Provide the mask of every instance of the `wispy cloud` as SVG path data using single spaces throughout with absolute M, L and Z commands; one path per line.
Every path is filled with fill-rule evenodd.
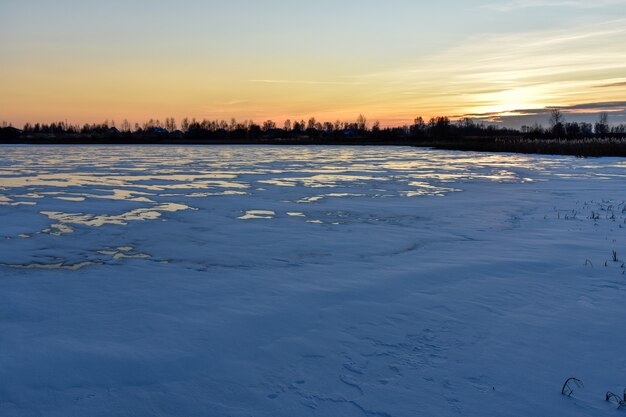
M 417 59 L 413 65 L 365 75 L 365 79 L 378 87 L 371 95 L 371 108 L 398 112 L 413 110 L 415 115 L 511 112 L 520 109 L 539 109 L 551 106 L 562 106 L 600 101 L 606 102 L 622 100 L 625 92 L 620 88 L 626 68 L 626 18 L 560 29 L 508 34 L 488 34 L 475 36 L 449 49 L 433 55 Z M 598 85 L 609 85 L 614 88 L 597 89 Z
M 619 82 L 606 84 L 595 86 L 598 88 L 613 88 L 626 87 L 626 81 L 624 82 Z
M 626 110 L 626 101 L 615 101 L 613 102 L 585 103 L 568 106 L 559 106 L 559 108 L 573 113 L 576 112 L 595 112 L 600 111 L 613 112 L 622 111 Z
M 253 83 L 276 84 L 290 84 L 313 85 L 363 85 L 363 82 L 341 81 L 330 81 L 308 80 L 297 80 L 275 79 L 258 79 L 254 80 L 247 80 Z
M 594 1 L 578 0 L 514 0 L 487 4 L 482 7 L 501 12 L 507 12 L 515 10 L 530 8 L 551 7 L 564 7 L 584 9 L 593 9 L 606 7 L 626 3 L 622 0 L 598 0 Z
M 543 114 L 552 110 L 553 109 L 558 109 L 567 114 L 584 113 L 613 112 L 621 112 L 626 111 L 626 101 L 616 101 L 614 102 L 605 102 L 583 103 L 567 106 L 550 106 L 539 108 L 515 109 L 510 111 L 502 112 L 473 113 L 458 115 L 455 117 L 469 117 L 486 118 L 511 114 L 522 115 L 534 115 Z
M 476 113 L 457 115 L 457 117 L 468 117 L 480 121 L 484 121 L 518 127 L 523 125 L 544 124 L 549 120 L 551 109 L 558 108 L 563 112 L 566 120 L 576 121 L 591 122 L 597 121 L 599 112 L 605 112 L 609 113 L 609 120 L 614 123 L 626 123 L 626 101 L 615 101 L 613 102 L 604 102 L 582 103 L 569 106 L 559 106 L 536 108 L 515 109 L 504 112 L 496 112 Z

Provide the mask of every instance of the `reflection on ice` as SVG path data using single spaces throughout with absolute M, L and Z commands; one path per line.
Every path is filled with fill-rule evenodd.
M 84 197 L 80 197 L 62 196 L 58 196 L 60 197 L 55 197 L 56 199 L 65 201 L 69 201 L 80 202 L 85 201 L 86 198 Z
M 312 177 L 286 178 L 281 178 L 258 181 L 261 183 L 274 185 L 284 187 L 295 187 L 299 185 L 310 188 L 333 188 L 338 187 L 343 183 L 363 183 L 375 181 L 385 181 L 389 179 L 385 178 L 379 178 L 367 176 L 347 175 L 317 175 Z
M 154 220 L 160 218 L 163 212 L 176 212 L 190 209 L 190 207 L 185 205 L 172 203 L 167 203 L 149 208 L 142 208 L 129 211 L 119 215 L 104 215 L 82 214 L 76 214 L 57 212 L 50 212 L 44 211 L 40 213 L 45 215 L 49 218 L 62 224 L 78 224 L 93 227 L 100 227 L 107 224 L 124 225 L 131 221 L 137 221 Z
M 42 233 L 47 234 L 49 234 L 55 236 L 60 236 L 64 234 L 74 233 L 74 229 L 69 226 L 65 224 L 59 223 L 54 223 L 56 224 L 51 224 L 50 227 L 42 230 Z
M 241 191 L 225 190 L 227 191 L 215 192 L 207 192 L 185 193 L 176 193 L 160 194 L 160 197 L 176 197 L 197 198 L 202 198 L 220 196 L 244 196 L 249 194 L 246 192 Z
M 111 256 L 114 260 L 128 259 L 148 259 L 152 257 L 148 254 L 136 252 L 133 247 L 119 247 L 112 250 L 101 250 L 96 253 L 103 255 Z
M 251 211 L 246 211 L 244 215 L 239 217 L 237 218 L 241 220 L 262 219 L 271 219 L 277 214 L 273 211 L 263 210 L 249 210 Z
M 436 196 L 442 196 L 448 193 L 455 192 L 459 192 L 463 190 L 453 188 L 439 187 L 431 185 L 426 182 L 414 182 L 409 182 L 408 186 L 416 187 L 416 190 L 406 191 L 405 194 L 408 197 L 429 196 L 427 195 Z
M 17 264 L 8 264 L 0 263 L 0 267 L 5 267 L 17 269 L 46 269 L 51 270 L 58 269 L 74 271 L 84 268 L 88 266 L 100 264 L 100 262 L 93 262 L 87 261 L 74 264 L 54 263 L 47 264 L 43 263 Z
M 150 255 L 136 251 L 132 246 L 124 246 L 112 249 L 98 250 L 92 255 L 88 256 L 88 259 L 82 260 L 73 260 L 56 257 L 51 257 L 49 262 L 38 261 L 19 263 L 0 263 L 0 267 L 4 267 L 16 269 L 62 270 L 76 271 L 94 265 L 102 265 L 108 263 L 130 259 L 144 260 L 148 260 L 152 258 Z M 166 261 L 156 261 L 162 263 Z
M 0 195 L 0 206 L 4 205 L 5 206 L 9 206 L 30 205 L 34 205 L 37 203 L 31 202 L 15 201 L 11 198 L 3 195 Z
M 291 217 L 305 217 L 305 214 L 300 212 L 287 212 L 287 215 Z
M 83 240 L 92 235 L 107 239 L 108 225 L 122 225 L 129 228 L 135 223 L 160 220 L 169 212 L 177 223 L 184 224 L 191 217 L 205 226 L 198 228 L 200 232 L 210 231 L 214 222 L 232 221 L 234 212 L 240 212 L 239 220 L 271 220 L 272 224 L 286 220 L 331 225 L 364 224 L 406 224 L 417 220 L 367 212 L 375 198 L 377 207 L 418 204 L 421 197 L 444 196 L 464 190 L 473 182 L 524 183 L 566 176 L 613 179 L 623 177 L 625 164 L 620 161 L 599 164 L 574 158 L 436 151 L 412 148 L 360 147 L 258 147 L 250 146 L 174 147 L 142 146 L 64 147 L 62 152 L 56 147 L 3 146 L 3 158 L 0 163 L 0 253 L 8 253 L 1 245 L 30 245 L 34 248 L 50 247 L 49 239 L 69 240 L 62 237 L 76 231 Z M 105 255 L 118 260 L 150 257 L 139 250 L 89 248 L 94 255 Z M 81 262 L 59 264 L 57 258 L 48 264 L 27 261 L 21 267 L 40 268 L 71 268 Z M 181 233 L 197 236 L 196 231 L 185 231 L 186 225 L 181 225 Z M 247 211 L 250 206 L 264 208 Z M 0 255 L 0 262 L 10 263 Z
M 304 198 L 296 201 L 298 203 L 312 203 L 317 202 L 326 198 L 335 198 L 358 197 L 364 197 L 364 194 L 338 193 L 330 193 L 328 194 L 318 195 Z

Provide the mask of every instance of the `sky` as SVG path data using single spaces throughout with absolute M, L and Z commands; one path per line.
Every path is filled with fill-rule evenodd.
M 416 117 L 444 115 L 496 122 L 515 127 L 536 122 L 547 124 L 549 107 L 561 107 L 568 121 L 595 121 L 600 110 L 609 112 L 611 123 L 626 123 L 626 0 L 456 0 L 432 2 L 413 0 L 319 0 L 307 3 L 282 0 L 177 1 L 147 0 L 55 0 L 0 0 L 0 119 L 20 126 L 27 122 L 66 121 L 80 124 L 109 120 L 138 122 L 169 117 L 180 118 L 253 120 L 257 122 L 307 119 L 352 121 L 361 113 L 388 126 L 409 123 Z

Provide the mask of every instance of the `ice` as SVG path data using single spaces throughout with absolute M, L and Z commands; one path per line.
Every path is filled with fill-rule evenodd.
M 237 218 L 241 220 L 262 219 L 271 219 L 277 214 L 273 211 L 265 210 L 250 210 L 245 212 L 246 213 L 242 216 L 241 216 Z
M 108 146 L 1 146 L 0 177 L 0 416 L 269 416 L 559 416 L 620 415 L 615 406 L 604 401 L 606 390 L 620 394 L 625 386 L 626 248 L 626 160 L 618 158 L 584 159 L 568 157 L 451 152 L 398 147 Z M 559 395 L 563 382 L 574 375 L 585 383 L 569 398 Z
M 107 224 L 125 225 L 132 221 L 154 220 L 160 218 L 163 212 L 174 212 L 191 209 L 190 207 L 182 204 L 166 203 L 146 208 L 135 209 L 118 215 L 107 215 L 73 214 L 67 213 L 42 211 L 41 213 L 50 219 L 64 224 L 80 224 L 95 227 L 100 227 Z

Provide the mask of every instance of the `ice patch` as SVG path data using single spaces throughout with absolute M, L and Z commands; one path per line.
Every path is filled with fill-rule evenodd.
M 273 211 L 265 210 L 250 210 L 245 212 L 246 213 L 242 216 L 241 216 L 237 218 L 241 220 L 262 219 L 272 219 L 277 214 Z
M 59 197 L 55 197 L 56 199 L 66 201 L 80 202 L 85 201 L 86 198 L 84 197 L 73 197 L 65 196 L 61 196 Z
M 101 250 L 97 252 L 102 255 L 111 256 L 114 260 L 129 259 L 150 259 L 151 257 L 150 255 L 143 253 L 136 252 L 133 247 L 127 246 L 122 247 L 118 247 L 113 250 Z
M 41 232 L 45 234 L 49 234 L 55 236 L 60 236 L 64 234 L 74 233 L 74 228 L 62 223 L 57 223 L 55 224 L 51 224 L 49 228 L 43 229 Z
M 2 195 L 0 195 L 0 206 L 9 206 L 30 205 L 36 205 L 36 203 L 34 202 L 25 202 L 19 201 L 17 202 L 10 198 L 6 196 Z
M 164 212 L 168 212 L 172 213 L 191 209 L 191 207 L 182 204 L 170 203 L 165 203 L 153 207 L 136 209 L 119 215 L 107 215 L 79 214 L 44 211 L 40 213 L 61 224 L 75 224 L 93 227 L 100 227 L 106 225 L 125 225 L 132 221 L 139 221 L 154 220 L 160 218 Z
M 360 197 L 364 197 L 364 194 L 341 193 L 330 193 L 326 194 L 308 197 L 298 200 L 295 202 L 302 204 L 312 203 L 320 201 L 326 198 L 337 198 Z
M 86 262 L 75 263 L 77 264 L 53 263 L 42 263 L 20 264 L 10 264 L 0 263 L 0 267 L 4 267 L 18 269 L 29 269 L 52 270 L 61 270 L 76 271 L 89 266 L 100 264 L 100 262 L 84 261 Z
M 305 217 L 307 216 L 303 213 L 299 212 L 287 212 L 287 215 L 291 217 Z

